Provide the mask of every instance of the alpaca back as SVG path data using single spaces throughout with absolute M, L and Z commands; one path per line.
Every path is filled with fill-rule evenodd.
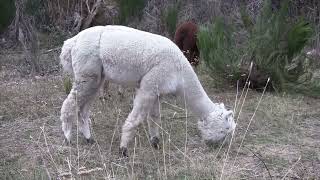
M 167 70 L 170 69 L 170 73 L 178 73 L 184 65 L 188 64 L 188 61 L 178 47 L 168 38 L 158 35 L 122 26 L 106 26 L 101 35 L 100 48 L 100 55 L 104 68 L 106 78 L 121 84 L 138 82 L 146 74 L 152 69 L 156 67 L 161 67 Z

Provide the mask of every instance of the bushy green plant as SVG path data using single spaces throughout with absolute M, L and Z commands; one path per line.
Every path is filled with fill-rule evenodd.
M 271 0 L 266 0 L 262 10 L 254 25 L 251 34 L 250 32 L 248 41 L 249 46 L 247 51 L 251 54 L 251 58 L 261 71 L 270 76 L 272 80 L 274 88 L 281 90 L 291 90 L 287 86 L 292 83 L 295 85 L 301 73 L 301 68 L 296 68 L 295 71 L 288 71 L 287 67 L 290 66 L 295 55 L 299 54 L 303 48 L 307 45 L 307 41 L 311 38 L 312 32 L 312 27 L 303 20 L 296 22 L 292 20 L 288 17 L 288 11 L 289 1 L 285 1 L 281 4 L 281 8 L 276 12 L 271 9 Z
M 47 8 L 45 5 L 46 2 L 43 0 L 27 0 L 25 4 L 25 10 L 24 8 L 25 13 L 33 17 L 35 21 L 35 26 L 39 28 L 41 28 L 39 27 L 45 25 L 49 26 L 51 22 L 49 16 L 47 12 Z
M 218 18 L 214 23 L 208 26 L 201 26 L 199 31 L 197 35 L 198 39 L 197 45 L 199 46 L 201 57 L 206 63 L 211 71 L 213 76 L 211 77 L 217 77 L 216 80 L 222 79 L 235 80 L 239 78 L 239 54 L 238 50 L 235 45 L 235 43 L 232 37 L 232 34 L 234 31 L 232 27 L 224 23 L 223 18 Z
M 240 9 L 241 16 L 244 27 L 240 27 L 235 31 L 230 30 L 233 25 L 229 25 L 223 22 L 219 19 L 211 25 L 205 28 L 201 28 L 198 37 L 198 42 L 202 58 L 203 58 L 214 76 L 218 76 L 223 78 L 234 77 L 230 80 L 237 80 L 240 74 L 247 73 L 242 71 L 248 67 L 248 64 L 252 61 L 258 71 L 259 75 L 269 76 L 261 79 L 271 78 L 274 89 L 279 90 L 285 90 L 299 92 L 306 92 L 299 87 L 298 79 L 303 73 L 301 65 L 296 66 L 293 70 L 288 68 L 293 62 L 294 57 L 300 54 L 302 49 L 306 46 L 308 41 L 312 35 L 312 26 L 302 19 L 298 20 L 299 21 L 288 18 L 288 11 L 289 1 L 284 1 L 278 11 L 272 10 L 270 0 L 266 0 L 259 16 L 253 21 L 243 8 Z M 243 37 L 241 44 L 235 40 L 238 38 L 235 32 L 245 30 L 247 35 Z M 226 76 L 226 72 L 231 74 Z
M 180 2 L 176 2 L 173 6 L 171 6 L 166 10 L 165 10 L 163 15 L 162 16 L 163 20 L 165 23 L 168 31 L 171 37 L 172 36 L 173 38 L 176 28 L 176 27 L 178 15 L 180 4 Z
M 120 14 L 119 20 L 121 24 L 127 24 L 130 17 L 135 16 L 139 16 L 142 14 L 142 10 L 144 9 L 146 2 L 146 0 L 119 0 Z
M 14 0 L 1 0 L 0 3 L 0 33 L 10 24 L 14 17 L 15 13 L 15 4 Z
M 67 76 L 68 77 L 64 77 L 63 81 L 64 89 L 66 94 L 69 94 L 72 88 L 72 82 L 71 78 Z

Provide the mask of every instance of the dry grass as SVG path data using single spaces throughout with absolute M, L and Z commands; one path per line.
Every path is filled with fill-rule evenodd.
M 135 137 L 129 146 L 129 153 L 130 157 L 126 159 L 119 157 L 118 152 L 121 126 L 132 107 L 132 102 L 134 94 L 133 89 L 126 89 L 123 99 L 117 93 L 117 86 L 112 86 L 108 96 L 104 102 L 97 98 L 92 109 L 92 127 L 93 135 L 97 143 L 90 145 L 84 142 L 81 134 L 77 142 L 75 125 L 72 146 L 65 144 L 58 115 L 65 96 L 61 75 L 46 75 L 42 77 L 29 77 L 21 78 L 19 74 L 10 63 L 5 63 L 0 73 L 0 179 L 46 179 L 50 177 L 54 179 L 115 179 L 219 179 L 224 166 L 223 179 L 282 179 L 285 175 L 285 179 L 316 179 L 320 177 L 320 130 L 319 113 L 320 105 L 319 100 L 301 96 L 277 95 L 269 93 L 265 94 L 248 130 L 242 146 L 236 158 L 238 148 L 259 100 L 261 93 L 249 90 L 242 111 L 226 163 L 223 165 L 228 146 L 218 149 L 210 149 L 203 144 L 196 128 L 197 120 L 190 112 L 186 128 L 184 105 L 183 99 L 178 100 L 177 105 L 171 97 L 163 99 L 168 103 L 161 103 L 161 150 L 154 150 L 149 143 L 147 133 L 147 125 L 143 124 L 139 129 Z M 197 72 L 209 96 L 216 101 L 223 102 L 233 107 L 236 97 L 236 88 L 228 88 L 222 91 L 212 86 L 213 82 L 205 73 L 204 67 L 200 67 Z M 21 57 L 2 53 L 0 59 L 17 58 Z

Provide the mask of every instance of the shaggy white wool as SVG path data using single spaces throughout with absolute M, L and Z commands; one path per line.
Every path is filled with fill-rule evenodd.
M 73 85 L 72 92 L 77 92 L 76 98 L 70 94 L 64 102 L 61 111 L 61 118 L 64 134 L 69 141 L 71 137 L 71 119 L 75 119 L 71 112 L 71 106 L 77 105 L 79 110 L 78 115 L 86 138 L 90 138 L 89 123 L 89 109 L 90 103 L 102 85 L 104 81 L 107 81 L 127 86 L 133 86 L 137 88 L 137 93 L 134 102 L 134 106 L 126 121 L 122 128 L 121 147 L 127 147 L 128 142 L 132 139 L 136 128 L 140 123 L 146 119 L 149 113 L 154 114 L 155 123 L 159 112 L 156 105 L 158 96 L 169 94 L 175 94 L 185 97 L 188 106 L 194 114 L 199 116 L 200 120 L 198 126 L 204 139 L 215 142 L 224 138 L 224 136 L 235 128 L 232 111 L 226 110 L 224 106 L 213 103 L 206 94 L 190 64 L 179 49 L 172 41 L 165 37 L 123 26 L 108 26 L 98 26 L 87 29 L 70 39 L 64 42 L 60 56 L 63 67 L 66 72 L 73 74 L 75 81 Z M 159 136 L 158 127 L 149 121 L 150 133 L 151 136 Z M 77 99 L 77 103 L 73 102 Z

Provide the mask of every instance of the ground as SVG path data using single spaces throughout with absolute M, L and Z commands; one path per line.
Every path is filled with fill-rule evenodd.
M 129 158 L 123 158 L 119 156 L 120 128 L 132 107 L 132 101 L 134 94 L 134 89 L 127 88 L 123 97 L 118 95 L 116 86 L 112 85 L 105 99 L 97 98 L 92 108 L 92 132 L 96 143 L 88 144 L 84 141 L 82 135 L 77 136 L 76 121 L 74 125 L 73 141 L 71 145 L 65 143 L 59 118 L 61 105 L 66 96 L 63 86 L 62 74 L 59 70 L 53 71 L 46 71 L 43 76 L 33 75 L 21 76 L 22 70 L 21 66 L 24 56 L 21 51 L 1 50 L 0 57 L 0 179 L 69 179 L 218 179 L 320 179 L 320 104 L 319 100 L 299 95 L 278 94 L 269 92 L 264 94 L 250 90 L 246 91 L 240 100 L 241 88 L 238 95 L 235 87 L 228 87 L 224 89 L 216 87 L 214 81 L 207 75 L 204 64 L 197 69 L 197 73 L 208 95 L 216 102 L 222 102 L 231 107 L 235 107 L 235 100 L 238 99 L 237 127 L 231 147 L 227 145 L 221 148 L 209 148 L 202 142 L 196 127 L 197 118 L 193 116 L 191 112 L 186 113 L 182 99 L 175 101 L 173 97 L 164 98 L 161 102 L 161 150 L 154 150 L 148 140 L 146 124 L 141 125 L 133 141 L 129 146 Z M 56 68 L 58 61 L 58 52 L 43 50 L 40 59 L 50 62 L 47 69 Z M 262 95 L 262 100 L 256 112 L 255 110 Z M 245 133 L 245 137 L 240 150 L 238 150 Z

